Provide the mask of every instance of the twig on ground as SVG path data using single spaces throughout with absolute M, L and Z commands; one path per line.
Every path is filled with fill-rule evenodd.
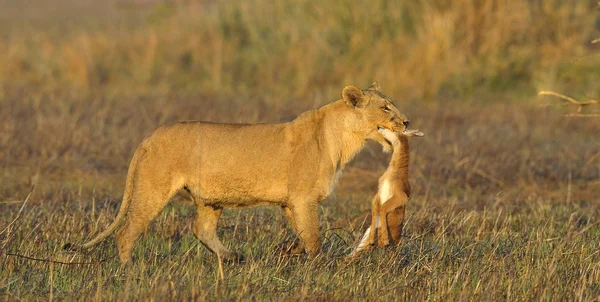
M 587 101 L 579 101 L 571 97 L 551 91 L 541 91 L 537 94 L 540 96 L 543 95 L 552 96 L 556 97 L 567 102 L 565 105 L 573 105 L 577 106 L 577 113 L 572 113 L 564 115 L 567 117 L 590 117 L 595 118 L 600 117 L 600 113 L 593 113 L 587 114 L 581 113 L 582 109 L 586 106 L 600 104 L 600 101 L 592 99 Z
M 65 262 L 47 259 L 44 259 L 32 257 L 29 256 L 12 253 L 6 253 L 7 256 L 10 256 L 28 260 L 41 262 L 50 264 L 51 263 L 55 264 L 68 265 L 88 265 L 99 264 L 107 261 L 108 258 L 102 260 L 98 262 Z
M 555 92 L 549 91 L 541 91 L 537 94 L 540 95 L 545 95 L 554 96 L 561 99 L 565 100 L 570 103 L 574 105 L 579 106 L 577 111 L 580 112 L 584 106 L 592 105 L 600 103 L 600 101 L 597 100 L 579 101 L 575 99 Z

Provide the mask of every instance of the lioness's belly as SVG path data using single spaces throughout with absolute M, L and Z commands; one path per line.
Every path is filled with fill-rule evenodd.
M 293 153 L 293 148 L 286 140 L 282 125 L 260 125 L 232 126 L 226 125 L 206 124 L 201 128 L 199 152 L 200 159 L 198 168 L 199 186 L 200 195 L 205 202 L 229 207 L 257 205 L 263 203 L 282 203 L 287 200 L 288 192 L 288 178 L 289 166 Z

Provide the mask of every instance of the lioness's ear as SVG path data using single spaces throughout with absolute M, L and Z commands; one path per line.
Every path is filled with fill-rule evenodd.
M 371 85 L 368 89 L 368 90 L 380 92 L 381 90 L 379 83 L 376 81 L 371 84 Z
M 362 90 L 355 86 L 350 85 L 345 87 L 342 92 L 342 96 L 343 98 L 349 106 L 357 107 L 361 107 L 365 105 L 368 101 L 364 96 Z

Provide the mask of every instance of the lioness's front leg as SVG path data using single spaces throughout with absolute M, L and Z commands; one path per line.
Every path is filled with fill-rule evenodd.
M 292 224 L 295 225 L 295 230 L 300 238 L 306 252 L 311 255 L 317 254 L 320 250 L 319 231 L 318 208 L 318 203 L 315 201 L 306 201 L 302 200 L 292 204 L 290 208 L 293 220 Z
M 297 240 L 293 246 L 289 248 L 285 251 L 285 254 L 292 255 L 296 255 L 301 254 L 304 252 L 305 248 L 303 243 L 301 240 Z M 294 220 L 293 214 L 290 208 L 286 206 L 281 207 L 284 211 L 286 219 L 288 220 L 294 231 L 295 232 L 297 231 L 297 227 L 296 224 Z

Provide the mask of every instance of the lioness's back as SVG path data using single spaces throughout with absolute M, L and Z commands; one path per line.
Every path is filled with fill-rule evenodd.
M 232 124 L 222 124 L 199 122 L 184 122 L 160 127 L 141 144 L 144 153 L 143 160 L 153 162 L 153 172 L 160 169 L 176 178 L 181 175 L 186 185 L 196 189 L 203 199 L 235 204 L 252 200 L 284 201 L 287 193 L 288 166 L 291 160 L 293 145 L 286 138 L 286 124 L 258 124 L 254 125 Z

